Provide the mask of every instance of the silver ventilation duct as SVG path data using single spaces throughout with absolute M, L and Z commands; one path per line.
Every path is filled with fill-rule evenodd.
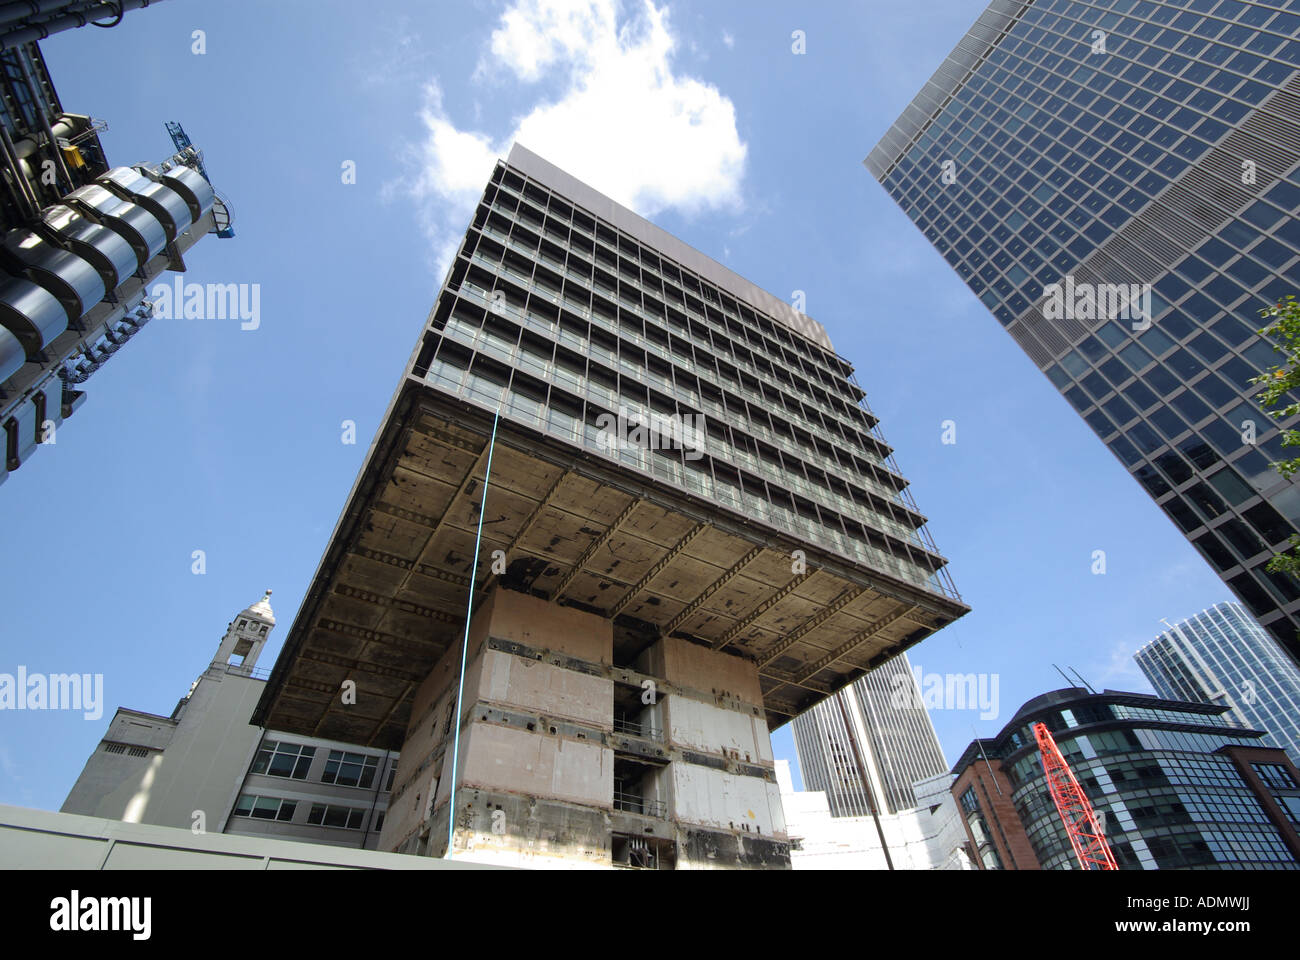
M 121 235 L 129 243 L 136 254 L 138 267 L 142 268 L 167 245 L 167 236 L 164 227 L 154 215 L 139 205 L 121 199 L 102 186 L 91 184 L 73 191 L 66 199 L 69 204 Z
M 28 360 L 37 360 L 42 350 L 68 327 L 68 318 L 66 310 L 55 297 L 42 287 L 26 279 L 11 277 L 0 281 L 0 324 L 21 342 Z
M 106 291 L 103 279 L 91 263 L 81 257 L 44 240 L 37 234 L 22 227 L 8 232 L 0 242 L 11 257 L 22 265 L 27 276 L 55 296 L 65 308 L 69 322 L 75 324 L 81 316 L 104 297 Z
M 46 209 L 43 214 L 42 225 L 47 234 L 92 264 L 99 273 L 107 291 L 115 289 L 138 269 L 136 254 L 123 237 L 107 227 L 92 222 L 69 206 L 56 205 Z
M 167 242 L 173 242 L 179 234 L 185 231 L 193 221 L 189 205 L 183 196 L 163 183 L 152 181 L 130 167 L 115 167 L 96 180 L 123 200 L 136 203 L 152 214 L 165 227 Z
M 189 207 L 193 223 L 197 222 L 212 209 L 215 198 L 215 194 L 207 179 L 190 167 L 181 165 L 157 174 L 158 179 L 174 190 L 184 198 Z

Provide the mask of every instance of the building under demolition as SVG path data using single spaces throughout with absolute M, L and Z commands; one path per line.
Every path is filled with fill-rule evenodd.
M 380 849 L 510 864 L 675 867 L 788 867 L 791 861 L 768 732 L 966 612 L 851 371 L 819 324 L 518 145 L 491 177 L 254 714 L 256 725 L 401 752 Z M 675 433 L 636 428 L 667 418 L 689 427 Z

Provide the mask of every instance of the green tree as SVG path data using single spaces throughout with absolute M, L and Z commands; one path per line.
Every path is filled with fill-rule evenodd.
M 1266 372 L 1249 382 L 1265 387 L 1256 397 L 1266 408 L 1276 407 L 1289 391 L 1300 391 L 1300 304 L 1294 295 L 1260 312 L 1269 324 L 1259 333 L 1274 340 L 1274 351 L 1284 354 L 1284 362 L 1269 368 Z M 1300 579 L 1300 535 L 1293 535 L 1290 541 L 1290 550 L 1271 559 L 1267 568 L 1270 572 L 1286 572 Z M 1300 470 L 1300 456 L 1271 463 L 1281 476 L 1290 477 Z M 1269 415 L 1278 420 L 1286 419 L 1300 414 L 1300 402 L 1291 402 L 1279 409 L 1269 409 Z M 1282 431 L 1282 444 L 1285 448 L 1300 446 L 1300 430 L 1292 428 Z

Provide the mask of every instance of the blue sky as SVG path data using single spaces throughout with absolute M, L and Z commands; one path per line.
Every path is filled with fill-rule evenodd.
M 981 720 L 977 709 L 931 711 L 950 762 L 975 735 L 992 735 L 1026 699 L 1063 684 L 1050 664 L 1070 664 L 1094 685 L 1149 691 L 1130 657 L 1161 625 L 1232 597 L 1222 583 L 867 173 L 861 161 L 983 7 L 972 0 L 927 0 L 923 4 L 643 3 L 584 0 L 569 17 L 548 16 L 549 0 L 455 3 L 230 0 L 217 5 L 171 0 L 127 15 L 121 27 L 60 33 L 42 45 L 65 109 L 109 121 L 103 141 L 113 163 L 155 161 L 172 152 L 163 121 L 182 121 L 236 215 L 236 239 L 205 238 L 189 255 L 187 281 L 261 284 L 261 327 L 242 331 L 238 320 L 156 320 L 87 382 L 87 403 L 0 490 L 6 603 L 0 671 L 103 673 L 104 717 L 52 711 L 0 713 L 0 802 L 57 810 L 118 705 L 167 714 L 210 660 L 229 620 L 270 586 L 280 625 L 261 664 L 272 664 L 439 285 L 449 245 L 461 234 L 495 155 L 518 133 L 522 142 L 780 297 L 805 290 L 808 310 L 853 364 L 971 613 L 912 651 L 923 673 L 997 674 L 1000 717 Z M 795 757 L 788 727 L 773 737 L 777 757 Z M 356 421 L 358 443 L 341 443 L 343 420 Z M 942 444 L 942 421 L 956 421 L 957 443 Z M 191 573 L 193 550 L 206 552 L 206 574 Z M 1106 551 L 1106 574 L 1093 575 L 1093 551 Z M 792 53 L 794 30 L 806 34 L 806 54 Z M 344 162 L 355 163 L 356 184 L 343 183 Z

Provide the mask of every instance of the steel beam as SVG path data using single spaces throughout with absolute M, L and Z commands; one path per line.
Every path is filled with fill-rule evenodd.
M 695 539 L 709 527 L 703 523 L 698 523 L 671 548 L 647 572 L 627 593 L 608 610 L 608 615 L 611 619 L 619 615 L 644 588 L 670 564 Z
M 854 600 L 866 592 L 865 588 L 854 587 L 845 591 L 831 604 L 792 632 L 768 652 L 764 659 L 759 661 L 760 667 L 764 666 L 779 657 L 810 632 L 832 617 Z
M 702 606 L 705 602 L 739 573 L 747 565 L 759 556 L 763 551 L 763 547 L 755 547 L 748 552 L 712 583 L 663 628 L 663 635 L 669 635 L 679 627 Z
M 597 551 L 604 546 L 641 503 L 639 498 L 633 497 L 621 513 L 609 525 L 602 533 L 593 540 L 574 563 L 569 571 L 557 586 L 550 598 L 552 602 L 558 602 L 576 577 L 582 572 L 586 564 Z
M 808 666 L 796 676 L 801 680 L 805 680 L 831 664 L 839 660 L 895 622 L 906 617 L 916 609 L 915 605 L 905 604 L 891 613 L 872 623 L 868 628 Z
M 787 584 L 756 607 L 751 614 L 738 622 L 710 645 L 712 649 L 717 650 L 722 648 L 739 634 L 749 627 L 773 607 L 810 578 L 814 574 L 806 572 L 794 576 Z

